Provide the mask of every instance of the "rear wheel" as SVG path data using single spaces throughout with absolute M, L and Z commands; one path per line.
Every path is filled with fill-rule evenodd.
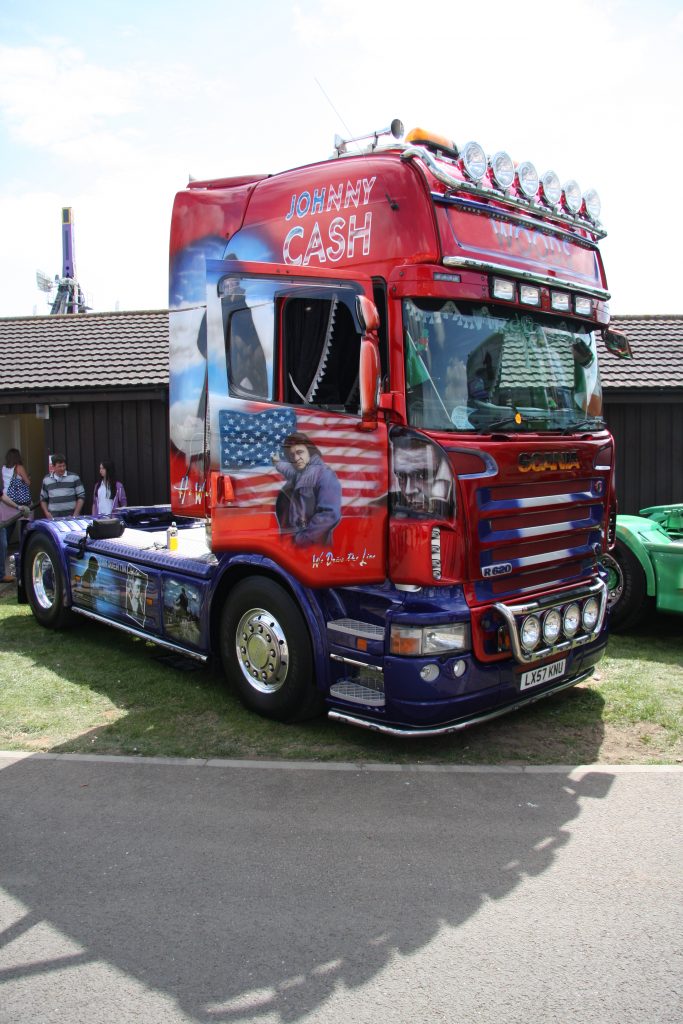
M 264 716 L 282 721 L 293 721 L 317 715 L 322 707 L 322 700 L 314 682 L 310 636 L 301 612 L 288 593 L 278 583 L 266 578 L 250 577 L 237 584 L 228 597 L 221 616 L 221 657 L 224 670 L 246 707 Z
M 603 556 L 603 564 L 608 572 L 608 602 L 611 610 L 610 625 L 614 631 L 624 631 L 638 625 L 646 616 L 654 603 L 648 596 L 645 572 L 637 558 L 628 547 L 618 540 L 612 554 Z
M 54 543 L 48 538 L 36 534 L 28 541 L 23 571 L 27 598 L 36 619 L 43 627 L 57 629 L 66 625 L 71 619 L 70 609 L 66 607 L 64 599 L 64 576 L 60 560 Z

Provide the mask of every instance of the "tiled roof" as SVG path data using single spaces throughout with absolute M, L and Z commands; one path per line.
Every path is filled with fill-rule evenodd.
M 163 386 L 168 384 L 168 310 L 152 311 L 53 315 L 18 318 L 0 318 L 0 393 L 52 389 L 86 388 L 90 390 L 126 387 Z
M 168 310 L 81 314 L 0 319 L 0 393 L 58 388 L 62 390 L 70 388 L 107 389 L 114 387 L 164 386 L 168 384 Z M 603 387 L 638 389 L 683 388 L 683 314 L 612 317 L 611 327 L 628 335 L 634 354 L 633 360 L 618 359 L 605 353 L 601 361 Z
M 640 315 L 636 316 L 612 316 L 610 327 L 627 335 L 633 352 L 633 359 L 618 359 L 605 353 L 601 360 L 601 377 L 604 388 L 652 389 L 671 388 L 683 389 L 683 315 Z

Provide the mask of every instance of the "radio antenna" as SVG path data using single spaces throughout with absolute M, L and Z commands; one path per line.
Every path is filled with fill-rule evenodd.
M 360 136 L 353 136 L 350 129 L 332 102 L 319 80 L 314 77 L 315 81 L 335 114 L 339 119 L 349 136 L 347 139 L 342 139 L 339 135 L 335 135 L 334 142 L 335 155 L 339 157 L 348 152 L 348 144 L 358 143 L 364 140 L 373 139 L 374 141 L 371 147 L 372 151 L 377 147 L 380 136 L 389 135 L 398 140 L 404 136 L 404 126 L 400 119 L 395 118 L 388 127 L 379 130 L 366 133 Z M 358 151 L 359 155 L 367 155 L 367 151 L 362 150 L 359 146 Z
M 351 130 L 333 103 L 320 82 L 315 76 L 314 79 L 334 113 L 338 118 L 347 133 L 351 136 L 353 135 Z

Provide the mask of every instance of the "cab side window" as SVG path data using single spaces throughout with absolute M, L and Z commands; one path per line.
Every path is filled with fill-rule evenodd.
M 285 300 L 282 317 L 283 400 L 289 404 L 322 406 L 356 414 L 359 409 L 358 375 L 361 338 L 356 328 L 351 311 L 342 298 L 333 295 L 325 298 L 292 297 Z
M 227 336 L 227 352 L 228 374 L 231 393 L 245 397 L 268 398 L 268 379 L 266 357 L 253 321 L 252 312 L 249 308 L 236 309 L 229 317 Z
M 218 284 L 218 293 L 221 299 L 221 310 L 229 394 L 240 398 L 268 400 L 272 397 L 272 378 L 275 316 L 274 283 L 262 278 L 226 274 Z

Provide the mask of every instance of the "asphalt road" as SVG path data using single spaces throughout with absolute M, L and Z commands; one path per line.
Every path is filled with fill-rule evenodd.
M 598 1024 L 676 1024 L 683 1021 L 682 771 L 674 769 L 468 769 L 157 762 L 43 757 L 0 761 L 0 1020 L 4 1024 L 177 1024 L 181 1022 L 363 1024 L 594 1022 Z

